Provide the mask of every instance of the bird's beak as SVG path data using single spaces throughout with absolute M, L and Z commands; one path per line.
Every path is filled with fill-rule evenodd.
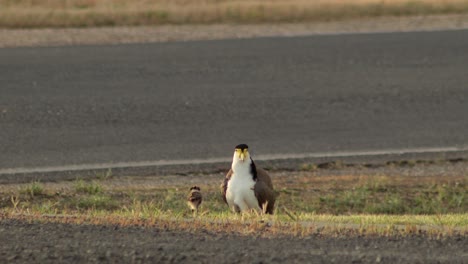
M 243 161 L 245 160 L 245 153 L 243 152 L 241 152 L 239 156 L 240 160 Z
M 241 162 L 244 162 L 245 160 L 247 151 L 246 150 L 236 149 L 235 152 L 236 150 L 236 154 Z

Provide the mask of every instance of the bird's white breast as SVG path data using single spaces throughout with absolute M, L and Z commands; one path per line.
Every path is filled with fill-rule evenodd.
M 259 209 L 258 202 L 253 189 L 256 182 L 253 180 L 252 175 L 250 171 L 250 164 L 246 163 L 240 164 L 234 164 L 233 169 L 233 173 L 227 187 L 226 195 L 226 199 L 230 207 L 237 206 L 242 211 L 250 209 Z

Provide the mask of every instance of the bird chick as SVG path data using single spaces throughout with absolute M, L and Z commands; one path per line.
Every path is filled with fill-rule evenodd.
M 202 195 L 200 189 L 201 188 L 197 186 L 193 186 L 190 188 L 190 192 L 187 199 L 187 203 L 191 210 L 194 214 L 195 216 L 198 212 L 198 209 L 200 205 L 202 202 Z

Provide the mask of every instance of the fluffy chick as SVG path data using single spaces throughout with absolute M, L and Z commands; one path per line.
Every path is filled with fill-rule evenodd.
M 202 202 L 202 195 L 200 189 L 201 188 L 197 186 L 193 186 L 190 188 L 190 192 L 187 198 L 187 203 L 193 213 L 196 214 L 198 213 L 198 209 L 200 205 Z

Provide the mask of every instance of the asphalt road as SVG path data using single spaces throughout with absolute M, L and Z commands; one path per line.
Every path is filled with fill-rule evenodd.
M 128 45 L 0 49 L 0 169 L 159 160 L 204 159 L 230 156 L 237 143 L 249 143 L 254 154 L 305 153 L 439 147 L 466 147 L 468 143 L 468 30 L 458 31 L 405 33 L 333 35 L 286 38 L 267 38 Z

